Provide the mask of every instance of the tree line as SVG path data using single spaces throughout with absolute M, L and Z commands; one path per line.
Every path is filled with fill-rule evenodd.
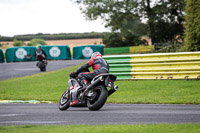
M 152 44 L 174 44 L 165 47 L 168 52 L 175 51 L 200 51 L 200 7 L 200 0 L 72 0 L 81 7 L 80 9 L 84 15 L 88 20 L 95 20 L 99 18 L 105 22 L 105 27 L 111 28 L 111 32 L 107 33 L 98 33 L 94 32 L 88 33 L 73 33 L 51 34 L 44 34 L 40 33 L 33 35 L 19 35 L 12 37 L 4 37 L 0 36 L 0 41 L 9 41 L 18 40 L 25 41 L 35 39 L 53 40 L 72 39 L 95 38 L 103 38 L 103 43 L 107 47 L 119 47 L 139 45 L 148 43 L 140 39 L 143 36 L 147 36 L 151 38 Z
M 12 41 L 16 40 L 21 41 L 29 41 L 33 39 L 37 39 L 52 40 L 61 40 L 78 39 L 86 39 L 99 38 L 103 38 L 104 34 L 107 34 L 105 33 L 92 32 L 88 33 L 68 33 L 52 34 L 46 34 L 40 33 L 36 34 L 20 35 L 16 35 L 12 37 L 0 36 L 0 41 Z
M 144 43 L 140 39 L 141 35 L 146 35 L 150 37 L 153 44 L 158 43 L 164 43 L 181 44 L 176 47 L 173 46 L 172 48 L 179 48 L 179 46 L 188 45 L 185 50 L 200 50 L 200 7 L 200 0 L 137 0 L 74 0 L 80 7 L 80 9 L 86 18 L 90 20 L 95 20 L 99 18 L 105 21 L 105 27 L 109 27 L 113 30 L 104 39 L 104 43 L 108 46 L 119 46 L 138 45 Z

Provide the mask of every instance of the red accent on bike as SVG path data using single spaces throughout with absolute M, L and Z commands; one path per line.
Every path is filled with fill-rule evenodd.
M 77 84 L 73 87 L 75 88 L 79 85 Z
M 75 89 L 74 88 L 73 85 L 70 89 L 71 90 Z
M 84 80 L 85 84 L 87 84 L 87 80 Z
M 92 72 L 84 72 L 86 73 L 81 73 L 84 74 L 88 74 Z
M 70 102 L 70 106 L 77 103 L 79 101 L 77 100 Z

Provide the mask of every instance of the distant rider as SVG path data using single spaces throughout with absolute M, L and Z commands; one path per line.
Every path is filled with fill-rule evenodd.
M 48 59 L 47 58 L 47 56 L 45 52 L 41 47 L 41 44 L 39 44 L 36 46 L 36 49 L 35 53 L 36 59 L 37 61 L 41 60 L 41 55 L 44 60 Z M 39 63 L 35 64 L 38 65 L 38 64 Z
M 90 81 L 96 76 L 103 73 L 109 73 L 109 64 L 103 59 L 101 54 L 98 52 L 94 52 L 91 57 L 91 58 L 88 63 L 87 63 L 83 65 L 74 72 L 73 71 L 70 75 L 73 77 L 77 77 L 78 80 L 80 84 L 81 85 L 83 86 L 83 90 L 86 89 L 86 84 L 87 86 L 88 81 Z M 89 67 L 92 67 L 94 71 L 92 72 L 85 72 L 83 71 L 88 70 Z

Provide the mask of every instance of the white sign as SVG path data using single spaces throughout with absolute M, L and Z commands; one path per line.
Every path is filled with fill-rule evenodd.
M 25 59 L 23 58 L 27 55 L 27 51 L 23 48 L 18 48 L 16 52 L 15 53 L 16 57 L 20 59 Z
M 86 57 L 91 57 L 91 56 L 93 52 L 93 50 L 89 47 L 85 47 L 82 51 L 83 56 Z
M 57 47 L 52 47 L 49 51 L 50 55 L 53 57 L 58 57 L 61 53 L 60 49 Z

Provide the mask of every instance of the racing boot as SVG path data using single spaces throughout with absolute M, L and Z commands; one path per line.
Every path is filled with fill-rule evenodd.
M 83 87 L 78 90 L 79 91 L 83 91 L 88 87 L 87 82 L 87 80 L 82 80 L 84 81 L 80 81 L 80 85 Z
M 80 82 L 80 85 L 82 85 L 82 89 L 81 87 L 78 91 L 82 93 L 79 94 L 81 94 L 79 98 L 81 99 L 79 100 L 83 100 L 84 98 L 84 92 L 87 87 L 88 87 L 87 82 L 86 80 L 82 80 L 82 82 Z

